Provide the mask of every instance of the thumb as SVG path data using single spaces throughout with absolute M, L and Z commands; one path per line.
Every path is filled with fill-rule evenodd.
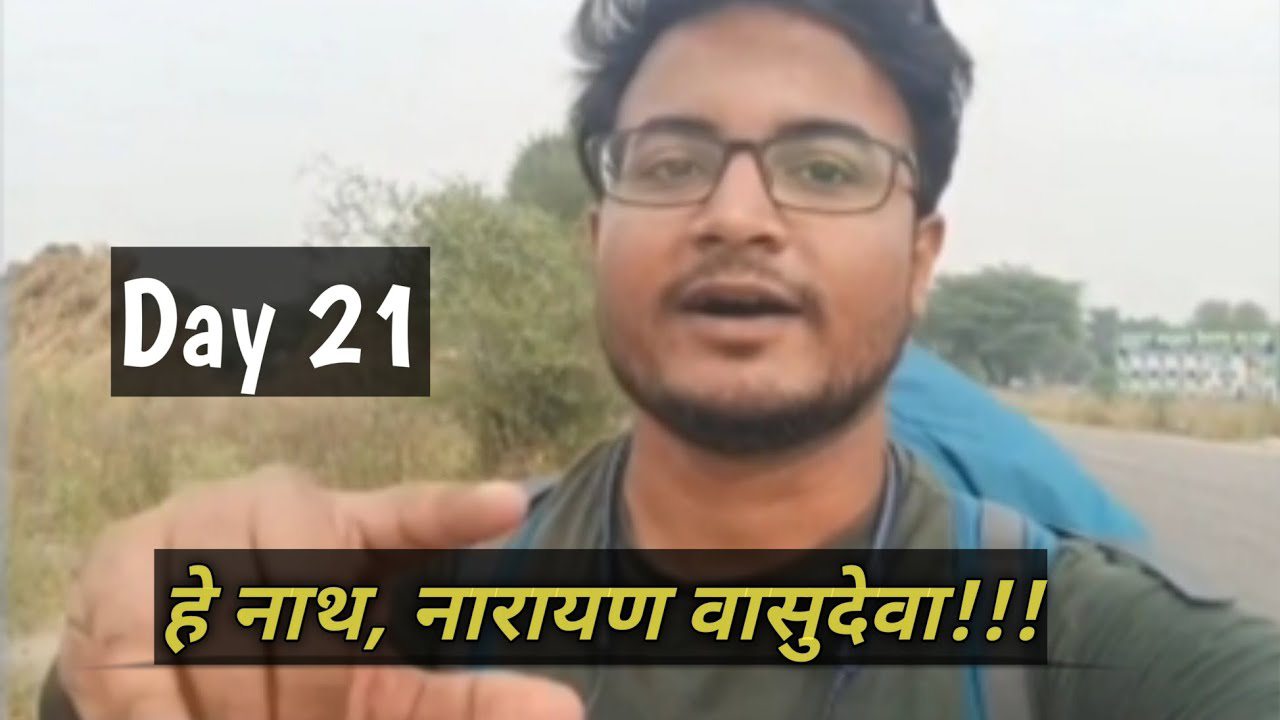
M 498 672 L 427 672 L 409 668 L 359 667 L 354 675 L 347 720 L 586 720 L 585 708 L 575 692 L 567 686 L 553 681 L 526 675 Z
M 417 483 L 371 492 L 339 492 L 334 499 L 340 522 L 351 527 L 363 549 L 448 549 L 473 545 L 513 530 L 522 521 L 528 506 L 528 498 L 523 488 L 511 482 L 481 483 Z

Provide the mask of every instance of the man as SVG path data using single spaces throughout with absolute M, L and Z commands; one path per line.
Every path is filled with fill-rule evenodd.
M 516 547 L 779 548 L 862 547 L 880 526 L 890 528 L 884 544 L 903 548 L 956 546 L 956 509 L 969 506 L 934 477 L 927 462 L 895 463 L 882 391 L 924 302 L 945 229 L 936 207 L 949 178 L 969 68 L 962 50 L 932 14 L 913 12 L 907 0 L 651 0 L 588 3 L 578 17 L 580 51 L 589 68 L 575 114 L 585 165 L 601 195 L 590 225 L 602 342 L 617 379 L 638 408 L 631 432 L 592 450 L 531 507 L 517 487 L 407 487 L 371 494 L 326 493 L 280 467 L 181 497 L 115 527 L 95 548 L 71 597 L 68 624 L 44 717 L 86 718 L 437 718 L 451 720 L 610 718 L 977 718 L 1002 710 L 975 691 L 964 668 L 869 667 L 852 676 L 831 667 L 579 668 L 528 675 L 349 668 L 92 668 L 150 659 L 153 641 L 149 558 L 154 547 L 454 547 L 498 539 Z M 1274 625 L 1184 592 L 1155 569 L 1091 542 L 1064 537 L 1053 557 L 1048 605 L 1051 659 L 1075 664 L 1028 673 L 1026 705 L 1017 718 L 1265 718 L 1280 713 L 1280 633 Z

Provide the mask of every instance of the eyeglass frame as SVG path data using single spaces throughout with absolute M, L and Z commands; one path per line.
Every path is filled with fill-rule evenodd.
M 858 126 L 846 123 L 820 120 L 797 123 L 761 140 L 727 138 L 705 122 L 684 118 L 666 118 L 623 129 L 618 129 L 593 135 L 584 142 L 585 155 L 592 179 L 601 193 L 622 204 L 640 207 L 663 208 L 696 206 L 705 203 L 717 192 L 734 157 L 740 152 L 746 152 L 754 161 L 771 202 L 777 207 L 809 213 L 833 215 L 858 215 L 876 212 L 887 203 L 895 188 L 899 188 L 898 165 L 905 165 L 915 185 L 907 189 L 914 200 L 918 200 L 920 173 L 914 154 L 875 136 Z M 832 210 L 781 202 L 776 198 L 773 179 L 764 159 L 765 153 L 775 144 L 805 134 L 816 134 L 821 131 L 854 138 L 858 141 L 868 143 L 888 153 L 891 160 L 891 168 L 882 195 L 875 203 L 852 210 Z M 667 202 L 652 202 L 627 199 L 610 192 L 609 183 L 604 180 L 601 154 L 608 144 L 644 132 L 652 132 L 665 129 L 686 131 L 703 134 L 722 148 L 722 162 L 704 194 L 695 199 Z

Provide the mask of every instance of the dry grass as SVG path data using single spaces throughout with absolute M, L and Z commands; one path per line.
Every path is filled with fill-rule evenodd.
M 26 367 L 11 378 L 11 525 L 8 545 L 10 630 L 15 638 L 28 637 L 56 623 L 69 575 L 87 544 L 105 524 L 158 502 L 180 484 L 232 476 L 267 462 L 283 459 L 312 469 L 324 483 L 347 487 L 375 487 L 411 478 L 461 477 L 471 465 L 470 444 L 434 411 L 430 400 L 347 398 L 281 399 L 251 398 L 110 398 L 104 379 L 74 382 Z M 11 718 L 25 717 L 32 677 L 12 676 Z
M 1045 419 L 1120 429 L 1164 432 L 1212 440 L 1248 441 L 1280 437 L 1280 405 L 1272 403 L 1201 399 L 1191 399 L 1118 397 L 1109 400 L 1088 392 L 1060 389 L 1024 393 L 1011 393 L 1004 395 L 1004 399 L 1026 412 Z
M 231 476 L 280 459 L 312 469 L 326 485 L 373 488 L 407 479 L 465 477 L 474 463 L 472 443 L 442 415 L 431 398 L 110 398 L 107 312 L 108 282 L 105 256 L 68 253 L 46 257 L 11 275 L 13 350 L 9 359 L 10 533 L 7 544 L 10 649 L 57 625 L 69 575 L 89 542 L 106 524 L 157 502 L 181 484 Z M 9 716 L 17 720 L 31 719 L 35 686 L 45 660 L 8 667 Z

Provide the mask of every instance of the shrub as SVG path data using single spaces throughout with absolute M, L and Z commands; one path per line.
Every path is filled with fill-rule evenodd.
M 487 197 L 475 188 L 456 184 L 424 199 L 419 236 L 433 248 L 433 342 L 450 356 L 439 396 L 476 442 L 477 469 L 486 473 L 515 464 L 562 461 L 607 428 L 618 409 L 618 398 L 599 358 L 592 321 L 590 286 L 578 245 L 566 221 L 535 207 Z
M 473 442 L 472 466 L 475 473 L 524 472 L 569 458 L 610 427 L 621 406 L 598 352 L 592 319 L 592 297 L 574 213 L 563 207 L 547 207 L 528 188 L 536 182 L 531 170 L 548 162 L 536 142 L 526 154 L 536 159 L 518 164 L 510 184 L 524 193 L 521 200 L 490 196 L 472 182 L 452 181 L 430 192 L 404 188 L 349 172 L 334 183 L 333 199 L 325 205 L 328 218 L 317 224 L 326 242 L 431 246 L 433 397 Z

